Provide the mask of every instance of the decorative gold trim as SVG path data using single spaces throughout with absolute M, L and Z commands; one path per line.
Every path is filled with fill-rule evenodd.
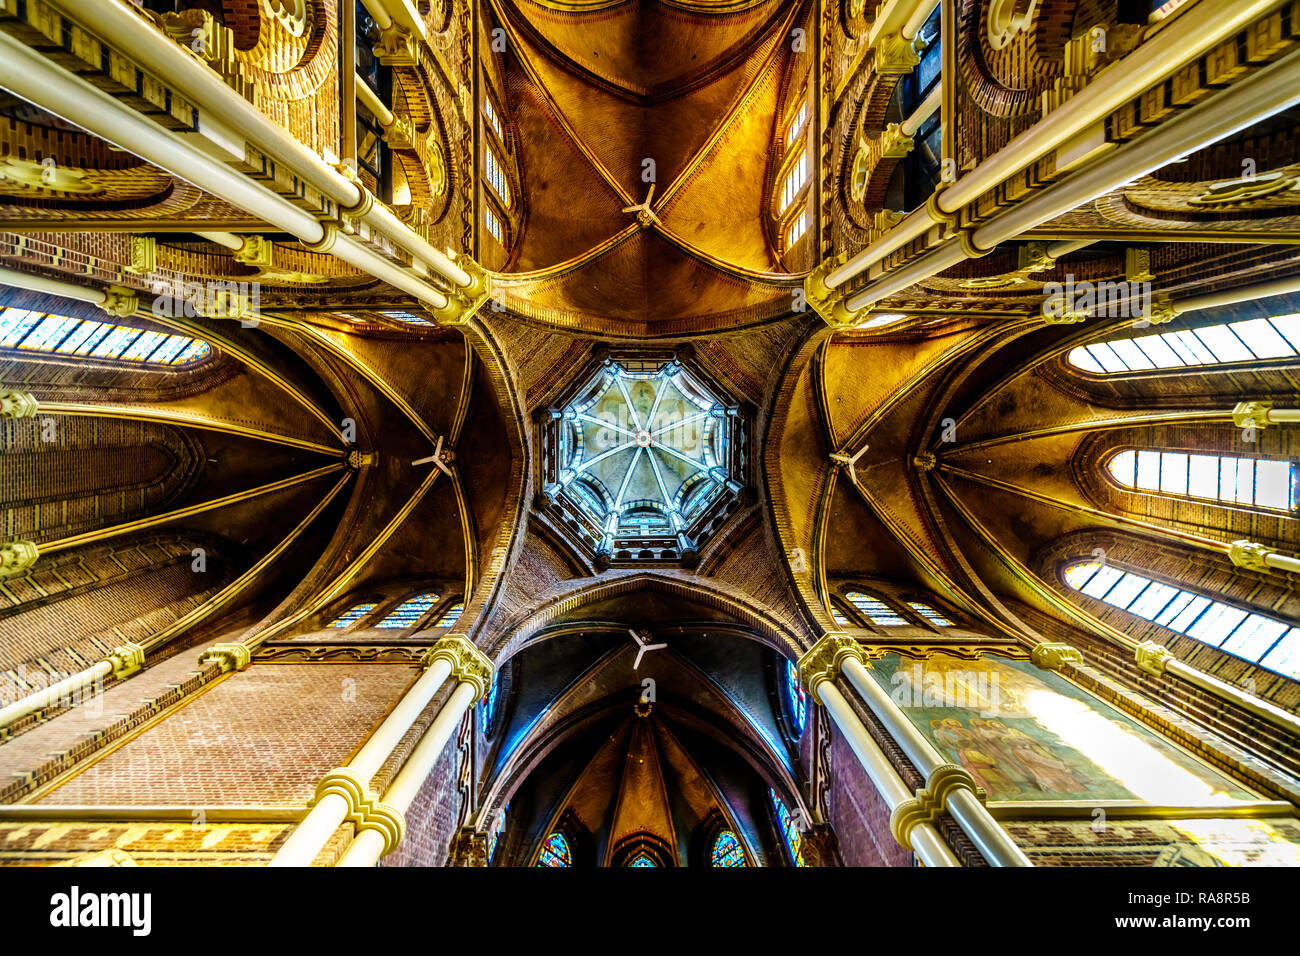
M 919 825 L 934 825 L 945 810 L 949 797 L 958 790 L 966 790 L 974 794 L 981 803 L 986 803 L 987 793 L 977 786 L 971 774 L 962 767 L 951 764 L 941 764 L 931 771 L 924 786 L 916 791 L 915 796 L 898 804 L 890 815 L 890 830 L 900 844 L 909 850 L 913 849 L 910 838 L 912 831 Z
M 851 658 L 866 667 L 870 666 L 866 655 L 855 639 L 845 631 L 829 631 L 797 660 L 797 668 L 800 682 L 817 703 L 821 703 L 817 688 L 822 682 L 835 680 L 841 672 L 844 661 Z
M 476 689 L 476 697 L 482 697 L 490 685 L 494 670 L 492 662 L 462 633 L 453 633 L 445 636 L 426 654 L 422 662 L 426 668 L 439 660 L 446 660 L 451 666 L 451 676 L 462 682 L 473 684 Z
M 1056 642 L 1045 642 L 1036 645 L 1031 649 L 1030 660 L 1038 668 L 1058 670 L 1065 664 L 1079 664 L 1084 662 L 1081 652 L 1071 644 Z
M 243 670 L 251 664 L 251 651 L 247 646 L 241 643 L 215 643 L 201 654 L 198 662 L 200 666 L 210 663 L 217 663 L 223 672 Z

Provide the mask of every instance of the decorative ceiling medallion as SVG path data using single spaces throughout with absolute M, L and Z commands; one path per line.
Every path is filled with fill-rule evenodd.
M 982 277 L 967 279 L 959 283 L 959 288 L 978 290 L 1001 289 L 1013 287 L 1028 282 L 1023 277 L 1014 275 Z
M 672 353 L 623 353 L 603 357 L 558 404 L 539 415 L 543 431 L 543 490 L 535 504 L 556 519 L 599 568 L 650 563 L 695 566 L 700 546 L 748 497 L 747 486 L 750 415 L 726 397 L 724 392 L 690 361 L 688 348 Z
M 995 50 L 1001 50 L 1018 34 L 1027 30 L 1032 22 L 1038 0 L 992 0 L 987 9 L 987 34 L 990 47 Z
M 308 13 L 306 0 L 262 0 L 264 10 L 269 17 L 279 23 L 293 36 L 300 37 L 306 33 L 308 24 Z
M 39 163 L 7 155 L 0 159 L 0 181 L 8 181 L 30 188 L 53 193 L 87 194 L 102 191 L 99 186 L 84 181 L 86 174 L 84 170 L 60 166 L 50 157 Z
M 1297 181 L 1293 176 L 1285 175 L 1281 172 L 1271 172 L 1252 176 L 1244 176 L 1236 179 L 1213 184 L 1200 196 L 1187 200 L 1190 205 L 1215 205 L 1245 202 L 1269 196 L 1295 186 Z

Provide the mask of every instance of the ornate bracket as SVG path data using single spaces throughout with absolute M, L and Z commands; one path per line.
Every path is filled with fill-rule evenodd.
M 111 315 L 124 318 L 134 315 L 139 310 L 139 300 L 136 291 L 122 286 L 110 286 L 105 292 L 105 300 L 98 306 Z
M 797 665 L 800 682 L 817 703 L 822 703 L 816 689 L 824 681 L 834 681 L 839 675 L 845 660 L 851 658 L 868 667 L 867 657 L 856 640 L 845 631 L 829 631 L 798 660 Z
M 1274 406 L 1272 401 L 1267 400 L 1239 402 L 1233 409 L 1232 418 L 1235 426 L 1242 429 L 1253 427 L 1257 429 L 1262 429 L 1268 426 L 1270 422 L 1268 417 Z
M 35 543 L 24 540 L 15 540 L 0 546 L 0 580 L 24 574 L 33 566 L 39 556 L 39 548 Z
M 1146 641 L 1138 645 L 1135 650 L 1135 660 L 1141 670 L 1154 676 L 1160 676 L 1165 673 L 1168 661 L 1176 658 L 1168 648 L 1153 641 Z
M 1266 559 L 1269 554 L 1277 554 L 1277 550 L 1256 542 L 1243 539 L 1232 542 L 1229 552 L 1229 558 L 1235 566 L 1256 572 L 1267 573 L 1272 570 Z
M 245 669 L 251 664 L 251 651 L 247 645 L 237 643 L 220 643 L 212 645 L 200 655 L 199 664 L 216 663 L 221 667 L 222 672 L 231 672 Z
M 456 288 L 447 293 L 448 303 L 445 308 L 429 310 L 440 325 L 463 325 L 487 302 L 491 295 L 490 273 L 469 256 L 461 253 L 453 253 L 451 257 L 456 264 L 471 276 L 470 286 Z
M 1066 643 L 1054 642 L 1044 642 L 1033 647 L 1031 652 L 1030 659 L 1033 664 L 1040 668 L 1047 669 L 1059 669 L 1065 664 L 1080 664 L 1084 662 L 1081 652 L 1073 646 Z
M 38 401 L 32 394 L 20 391 L 0 388 L 0 418 L 24 419 L 34 417 L 38 409 Z
M 446 660 L 451 664 L 451 675 L 460 681 L 473 684 L 477 691 L 476 696 L 480 697 L 488 690 L 494 671 L 493 664 L 464 634 L 449 634 L 439 640 L 426 655 L 422 663 L 425 669 L 438 660 Z
M 145 650 L 143 646 L 129 641 L 122 645 L 113 649 L 106 658 L 112 666 L 112 675 L 118 679 L 124 679 L 143 669 L 145 657 Z

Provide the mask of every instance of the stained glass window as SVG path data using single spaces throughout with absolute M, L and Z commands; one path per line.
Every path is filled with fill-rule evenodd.
M 803 101 L 799 109 L 787 130 L 786 139 L 786 145 L 789 146 L 793 145 L 803 130 L 808 118 L 808 106 L 805 92 Z
M 416 621 L 432 610 L 438 599 L 438 594 L 419 594 L 412 598 L 408 598 L 392 610 L 387 617 L 374 626 L 376 627 L 414 627 Z
M 936 627 L 950 627 L 954 624 L 941 614 L 925 603 L 919 602 L 908 602 L 910 607 L 920 615 L 928 623 Z
M 838 624 L 845 626 L 852 626 L 852 624 L 836 606 L 832 604 L 830 608 L 830 612 L 833 620 Z
M 808 180 L 809 170 L 807 151 L 802 149 L 800 154 L 787 173 L 783 184 L 781 208 L 785 210 L 791 206 Z
M 505 171 L 492 146 L 486 146 L 485 151 L 485 163 L 487 180 L 506 208 L 511 205 L 511 193 Z
M 211 354 L 211 347 L 206 341 L 189 337 L 14 308 L 3 308 L 0 312 L 0 347 L 60 355 L 86 356 L 177 367 L 196 363 Z
M 503 129 L 499 116 L 490 98 L 484 98 L 484 112 L 492 128 L 499 138 L 504 138 Z
M 484 220 L 487 228 L 491 235 L 499 242 L 503 242 L 503 229 L 499 218 L 490 207 L 485 206 L 484 211 Z
M 789 701 L 791 722 L 797 736 L 802 734 L 806 720 L 807 705 L 805 692 L 800 683 L 797 668 L 793 661 L 786 660 L 786 688 Z
M 494 671 L 491 682 L 480 703 L 480 720 L 482 733 L 486 735 L 491 730 L 498 690 L 499 671 Z
M 561 832 L 553 832 L 542 847 L 538 859 L 537 866 L 544 867 L 571 867 L 573 863 L 572 853 L 568 842 Z
M 558 484 L 566 502 L 603 533 L 602 547 L 612 552 L 616 547 L 640 547 L 675 538 L 680 542 L 715 502 L 738 489 L 730 448 L 732 421 L 726 406 L 687 370 L 674 362 L 628 362 L 604 369 L 563 409 Z
M 493 859 L 500 835 L 503 829 L 506 816 L 508 810 L 508 806 L 503 808 L 497 814 L 488 833 L 487 846 L 487 858 L 489 862 Z
M 627 865 L 631 867 L 657 867 L 658 865 L 650 855 L 643 850 Z
M 1068 354 L 1068 361 L 1077 368 L 1096 374 L 1173 370 L 1190 367 L 1219 366 L 1270 359 L 1290 360 L 1300 356 L 1300 313 L 1296 313 L 1171 332 L 1109 340 L 1075 348 Z
M 357 604 L 346 611 L 327 626 L 331 628 L 345 628 L 355 623 L 362 617 L 375 609 L 376 603 Z
M 786 248 L 792 248 L 805 233 L 807 228 L 807 210 L 802 210 L 794 219 L 790 225 L 787 237 Z
M 1297 470 L 1295 464 L 1285 460 L 1146 450 L 1126 450 L 1113 455 L 1107 463 L 1108 471 L 1121 486 L 1139 491 L 1153 491 L 1183 497 L 1199 498 L 1292 511 L 1297 508 Z
M 856 591 L 850 591 L 845 594 L 849 601 L 873 624 L 881 626 L 905 626 L 907 622 L 885 603 L 877 599 Z
M 787 808 L 784 802 L 777 794 L 774 789 L 769 788 L 769 796 L 775 812 L 791 858 L 795 866 L 806 866 L 802 854 L 802 834 L 793 816 Z
M 441 628 L 453 626 L 458 620 L 464 608 L 463 603 L 459 602 L 449 607 L 435 625 L 435 627 Z
M 710 865 L 714 867 L 743 867 L 747 865 L 743 851 L 737 838 L 733 832 L 727 830 L 719 833 L 714 840 L 710 853 Z
M 1130 613 L 1295 679 L 1300 679 L 1300 626 L 1218 601 L 1177 587 L 1153 581 L 1140 575 L 1094 561 L 1081 561 L 1066 568 L 1064 578 L 1069 586 L 1090 597 L 1098 599 Z

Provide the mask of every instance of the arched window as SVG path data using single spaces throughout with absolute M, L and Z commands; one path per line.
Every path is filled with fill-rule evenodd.
M 743 851 L 735 834 L 729 830 L 724 830 L 715 837 L 710 852 L 710 865 L 714 867 L 743 867 L 747 865 Z
M 802 205 L 810 179 L 810 166 L 807 131 L 809 126 L 810 111 L 808 103 L 808 92 L 806 86 L 792 102 L 798 104 L 786 121 L 779 141 L 781 164 L 778 171 L 780 190 L 777 212 L 780 222 L 779 238 L 784 251 L 793 248 L 807 232 L 809 222 L 807 209 Z
M 786 660 L 786 679 L 785 683 L 790 715 L 791 724 L 796 736 L 801 736 L 805 726 L 807 709 L 806 694 L 800 683 L 797 667 L 794 662 Z
M 501 808 L 494 819 L 488 834 L 487 843 L 487 859 L 490 864 L 494 856 L 504 824 L 509 806 Z
M 480 722 L 482 734 L 486 735 L 490 732 L 495 712 L 499 679 L 499 668 L 493 674 L 491 682 L 480 703 Z
M 570 846 L 563 834 L 557 831 L 551 834 L 542 847 L 536 865 L 540 867 L 573 867 L 573 858 Z
M 908 622 L 902 618 L 899 614 L 883 602 L 857 591 L 850 591 L 844 595 L 872 624 L 880 626 L 905 626 Z
M 1124 337 L 1077 347 L 1068 354 L 1067 361 L 1078 369 L 1095 374 L 1117 374 L 1130 372 L 1163 371 L 1194 367 L 1226 366 L 1269 359 L 1293 359 L 1300 355 L 1300 313 L 1135 337 Z
M 1300 679 L 1300 627 L 1183 589 L 1155 581 L 1137 574 L 1091 560 L 1082 560 L 1065 568 L 1064 579 L 1071 588 L 1142 618 L 1294 679 Z
M 853 626 L 840 609 L 832 603 L 830 607 L 830 611 L 833 621 L 842 626 Z
M 498 157 L 496 152 L 492 146 L 487 146 L 485 150 L 485 169 L 487 180 L 504 206 L 509 207 L 511 203 L 511 193 L 504 167 Z
M 440 628 L 451 627 L 457 622 L 464 608 L 463 601 L 450 606 L 434 626 Z
M 920 602 L 908 602 L 908 605 L 928 623 L 935 627 L 949 627 L 954 626 L 951 621 L 927 604 Z
M 421 617 L 432 609 L 440 596 L 434 593 L 426 593 L 411 598 L 405 601 L 391 612 L 376 626 L 380 628 L 408 628 L 413 626 Z
M 646 852 L 643 850 L 627 864 L 630 867 L 657 867 L 658 863 Z
M 0 347 L 38 353 L 76 357 L 100 358 L 172 367 L 190 366 L 199 362 L 211 354 L 211 347 L 206 341 L 189 337 L 15 308 L 4 308 L 0 313 Z
M 791 859 L 795 866 L 806 866 L 802 854 L 802 834 L 793 817 L 782 800 L 773 788 L 769 788 L 769 796 L 771 801 Z
M 1288 460 L 1130 449 L 1116 453 L 1107 462 L 1108 473 L 1123 487 L 1141 492 L 1146 491 L 1289 511 L 1297 508 L 1297 468 Z
M 377 604 L 373 602 L 356 605 L 350 608 L 329 624 L 329 628 L 339 629 L 348 627 L 354 624 L 364 616 L 374 610 Z

